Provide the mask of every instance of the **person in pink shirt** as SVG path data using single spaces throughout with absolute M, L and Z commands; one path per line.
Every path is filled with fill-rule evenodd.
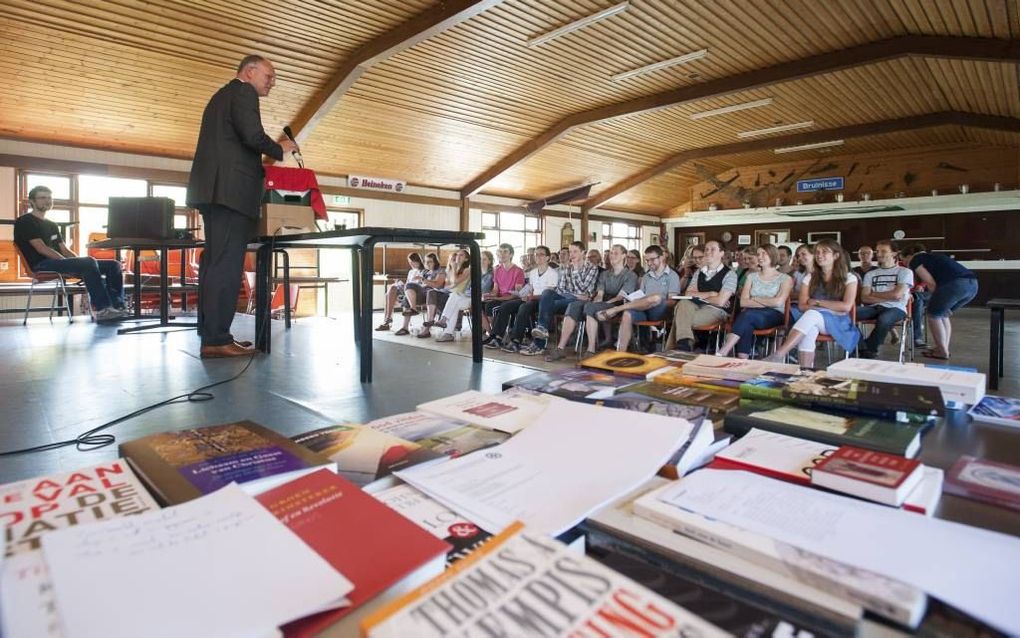
M 492 340 L 491 327 L 490 321 L 496 309 L 506 301 L 517 298 L 517 294 L 525 283 L 525 274 L 523 269 L 513 263 L 514 247 L 508 243 L 503 243 L 498 246 L 497 257 L 499 262 L 493 270 L 493 287 L 491 291 L 482 295 L 483 307 L 483 328 L 487 334 L 482 343 L 487 343 Z

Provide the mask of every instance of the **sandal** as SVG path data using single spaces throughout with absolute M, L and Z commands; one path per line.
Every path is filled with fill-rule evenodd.
M 419 311 L 415 309 L 411 308 L 402 311 L 402 315 L 405 316 L 413 316 L 419 314 Z
M 405 336 L 410 334 L 409 330 L 405 328 L 402 328 L 393 333 L 396 336 Z
M 926 350 L 921 353 L 923 357 L 939 360 L 944 360 L 948 361 L 950 358 L 949 356 L 938 354 L 933 350 Z
M 377 331 L 386 331 L 390 330 L 392 321 L 391 320 L 387 320 L 374 329 Z

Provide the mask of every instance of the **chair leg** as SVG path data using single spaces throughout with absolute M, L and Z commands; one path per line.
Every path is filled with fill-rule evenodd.
M 69 323 L 73 323 L 73 316 L 71 312 L 70 298 L 67 291 L 64 278 L 61 275 L 58 279 L 62 297 L 64 302 L 64 306 L 67 313 Z
M 26 304 L 25 313 L 23 319 L 23 325 L 27 325 L 27 321 L 31 308 L 31 304 L 34 288 L 36 282 L 34 278 L 30 284 L 30 287 Z

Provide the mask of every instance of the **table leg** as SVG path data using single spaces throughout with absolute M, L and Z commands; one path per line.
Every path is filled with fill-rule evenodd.
M 164 248 L 160 250 L 160 325 L 168 325 L 169 321 L 168 279 L 168 249 Z
M 373 345 L 371 320 L 372 322 L 373 300 L 374 249 L 375 242 L 370 239 L 360 249 L 361 275 L 361 295 L 360 314 L 354 316 L 361 324 L 361 332 L 362 338 L 360 342 L 361 368 L 361 382 L 366 383 L 372 382 L 372 355 Z
M 472 358 L 474 363 L 482 363 L 482 324 L 481 320 L 482 312 L 481 289 L 481 267 L 480 263 L 481 253 L 477 241 L 471 241 L 469 245 L 471 264 L 471 316 L 472 338 Z
M 181 248 L 180 271 L 180 284 L 183 289 L 187 286 L 186 273 L 186 265 L 188 250 Z M 182 290 L 181 309 L 181 313 L 186 312 L 188 308 L 187 299 L 187 294 L 186 290 Z
M 267 244 L 260 245 L 256 252 L 255 300 L 256 348 L 268 354 L 271 349 L 271 333 L 270 310 L 271 298 L 269 294 L 272 272 L 271 264 L 273 257 L 271 247 Z
M 291 329 L 291 306 L 289 268 L 289 254 L 285 248 L 282 252 L 284 267 L 284 306 L 285 328 L 287 329 Z
M 998 376 L 1000 377 L 1005 376 L 1004 361 L 1005 337 L 1005 308 L 1000 308 L 998 311 L 998 318 L 999 326 L 998 333 L 999 337 L 998 352 Z
M 991 309 L 990 340 L 988 382 L 989 389 L 994 390 L 998 390 L 998 379 L 1001 368 L 1000 350 L 1002 346 L 1002 340 L 1000 332 L 1002 326 L 999 315 L 1004 312 L 1002 309 L 995 308 Z
M 360 250 L 356 249 L 351 249 L 351 280 L 353 300 L 352 305 L 355 343 L 360 343 L 361 339 L 361 324 L 360 320 L 361 312 L 361 279 Z
M 134 291 L 134 312 L 135 318 L 141 318 L 141 282 L 140 259 L 140 251 L 136 247 L 134 250 L 134 281 L 133 285 Z

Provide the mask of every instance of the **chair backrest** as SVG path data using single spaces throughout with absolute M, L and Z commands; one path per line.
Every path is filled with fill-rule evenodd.
M 108 259 L 112 260 L 116 259 L 116 249 L 107 249 L 87 248 L 87 254 L 96 259 Z M 93 232 L 88 235 L 88 244 L 89 244 L 107 239 L 107 235 L 105 233 Z

